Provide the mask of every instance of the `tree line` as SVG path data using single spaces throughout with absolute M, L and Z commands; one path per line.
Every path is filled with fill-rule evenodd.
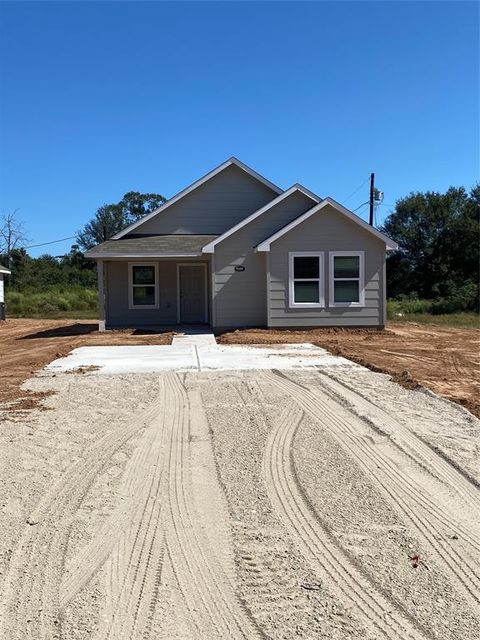
M 72 245 L 68 254 L 57 256 L 45 254 L 33 259 L 23 247 L 29 242 L 26 233 L 16 212 L 4 215 L 0 227 L 0 263 L 8 267 L 12 273 L 9 279 L 10 287 L 22 292 L 29 289 L 42 290 L 51 287 L 67 287 L 76 285 L 91 288 L 96 287 L 95 262 L 84 258 L 84 251 L 110 238 L 133 222 L 153 211 L 166 201 L 163 195 L 152 193 L 143 194 L 133 191 L 126 193 L 119 202 L 100 206 L 93 217 L 76 235 L 76 243 Z
M 398 243 L 399 249 L 387 258 L 387 290 L 389 298 L 406 298 L 444 301 L 444 311 L 479 310 L 480 252 L 480 184 L 476 184 L 469 192 L 463 187 L 448 189 L 446 193 L 430 192 L 412 193 L 397 201 L 394 211 L 387 218 L 381 230 Z
M 476 184 L 469 192 L 463 187 L 451 187 L 444 193 L 430 191 L 412 193 L 397 201 L 395 208 L 388 216 L 381 230 L 398 243 L 399 249 L 387 257 L 387 292 L 389 298 L 414 300 L 419 299 L 437 301 L 438 309 L 446 311 L 479 310 L 480 252 L 480 185 Z M 95 264 L 83 256 L 86 250 L 110 238 L 130 224 L 159 207 L 166 200 L 162 195 L 153 193 L 146 194 L 130 191 L 118 203 L 101 205 L 91 220 L 76 234 L 76 241 L 68 254 L 60 256 L 43 255 L 38 258 L 31 258 L 24 247 L 27 243 L 24 230 L 15 215 L 4 216 L 0 229 L 0 262 L 11 268 L 10 287 L 17 290 L 44 289 L 53 286 L 80 286 L 91 288 L 96 286 Z

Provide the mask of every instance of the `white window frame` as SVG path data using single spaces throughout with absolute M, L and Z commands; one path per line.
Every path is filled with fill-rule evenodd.
M 301 251 L 303 252 L 289 252 L 289 304 L 290 308 L 325 308 L 324 289 L 324 252 Z M 316 257 L 319 261 L 319 278 L 294 278 L 294 257 Z M 319 293 L 319 303 L 307 302 L 295 302 L 294 293 L 294 285 L 295 281 L 304 282 L 318 281 Z
M 158 262 L 128 262 L 128 294 L 129 310 L 138 310 L 159 309 L 159 275 Z M 133 291 L 134 287 L 139 287 L 142 286 L 154 286 L 155 290 L 155 305 L 134 305 Z M 154 273 L 155 281 L 154 285 L 137 285 L 133 283 L 133 267 L 150 267 L 154 266 Z
M 365 292 L 364 269 L 364 251 L 335 251 L 333 252 L 329 252 L 329 307 L 365 307 Z M 334 281 L 351 281 L 356 279 L 359 283 L 359 302 L 334 302 Z M 359 277 L 357 278 L 352 277 L 344 278 L 334 278 L 334 257 L 359 257 Z

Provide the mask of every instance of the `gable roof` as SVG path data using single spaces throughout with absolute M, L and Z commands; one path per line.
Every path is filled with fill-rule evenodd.
M 271 201 L 226 231 L 211 242 L 207 244 L 203 247 L 203 253 L 214 253 L 215 246 L 245 226 L 291 195 L 296 192 L 300 192 L 310 198 L 315 202 L 320 202 L 321 198 L 301 185 L 296 183 Z
M 316 213 L 320 211 L 328 205 L 332 206 L 336 210 L 361 227 L 366 231 L 374 235 L 379 239 L 386 243 L 386 250 L 396 250 L 399 246 L 387 236 L 370 225 L 352 212 L 341 205 L 332 198 L 328 197 L 319 203 L 275 233 L 271 236 L 263 241 L 256 247 L 256 251 L 263 252 L 269 252 L 271 243 L 281 237 Z
M 179 235 L 163 235 L 137 236 L 115 240 L 107 240 L 84 253 L 87 258 L 135 258 L 158 257 L 179 257 L 202 256 L 202 247 L 207 243 L 214 240 L 216 236 L 208 235 Z
M 4 267 L 0 264 L 0 273 L 9 274 L 12 272 L 8 269 Z
M 112 237 L 113 241 L 121 238 L 155 216 L 161 213 L 190 193 L 230 166 L 234 165 L 241 169 L 277 193 L 282 193 L 282 189 L 268 180 L 233 156 L 232 157 L 178 193 L 168 200 L 162 205 L 150 213 L 136 221 Z

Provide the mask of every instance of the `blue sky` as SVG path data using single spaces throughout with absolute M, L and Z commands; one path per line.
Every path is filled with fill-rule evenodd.
M 118 201 L 125 191 L 159 192 L 169 197 L 233 154 L 285 189 L 297 181 L 323 196 L 330 195 L 342 202 L 374 171 L 387 205 L 413 190 L 443 190 L 452 185 L 473 186 L 479 174 L 478 4 L 474 2 L 296 2 L 2 2 L 0 10 L 1 102 L 0 212 L 18 209 L 33 244 L 73 235 L 103 203 Z M 69 250 L 70 241 L 30 251 L 33 256 L 48 251 L 57 255 Z M 367 184 L 345 203 L 353 209 L 368 198 Z M 380 219 L 388 213 L 388 207 L 381 207 Z

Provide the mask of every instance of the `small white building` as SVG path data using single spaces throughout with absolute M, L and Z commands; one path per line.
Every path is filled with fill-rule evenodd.
M 10 274 L 11 272 L 0 264 L 0 320 L 5 320 L 5 311 L 4 290 L 4 276 Z

